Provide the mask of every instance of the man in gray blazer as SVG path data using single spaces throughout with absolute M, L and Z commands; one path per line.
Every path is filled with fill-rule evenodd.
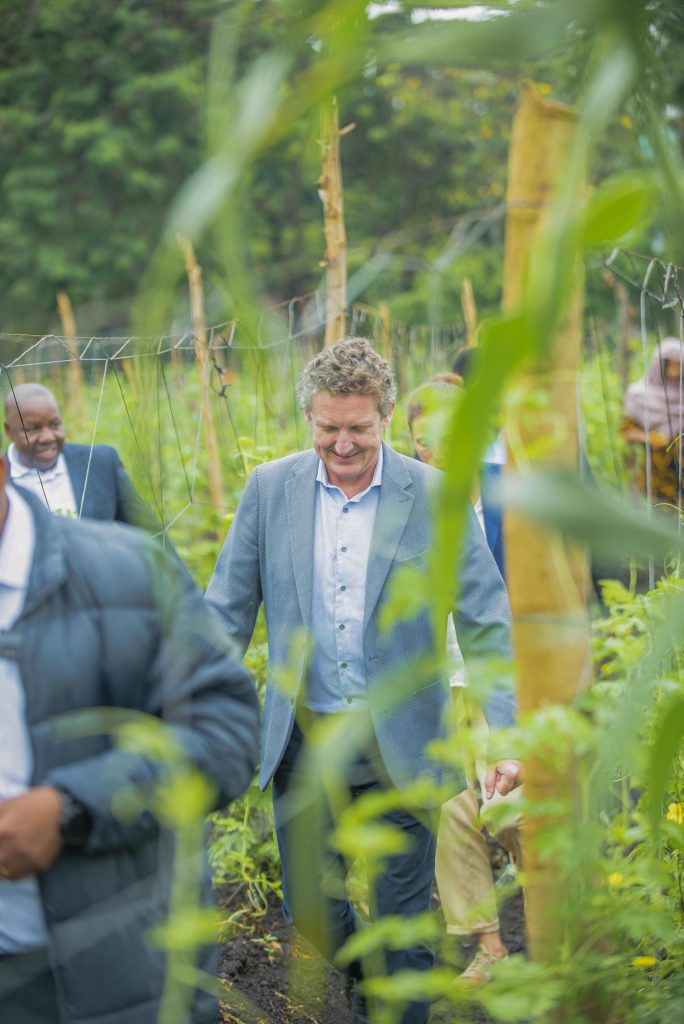
M 242 651 L 249 645 L 260 604 L 264 605 L 268 634 L 269 664 L 262 736 L 261 787 L 273 780 L 275 818 L 282 863 L 285 912 L 331 961 L 356 928 L 355 915 L 343 889 L 344 862 L 328 843 L 334 815 L 321 796 L 320 779 L 335 762 L 341 769 L 348 799 L 368 793 L 396 794 L 421 778 L 441 779 L 441 769 L 426 748 L 443 734 L 449 690 L 443 663 L 435 667 L 434 649 L 445 642 L 446 620 L 436 646 L 429 608 L 388 626 L 382 616 L 396 574 L 402 570 L 426 571 L 439 472 L 386 446 L 381 439 L 392 413 L 396 391 L 391 369 L 363 338 L 347 338 L 318 354 L 306 365 L 299 383 L 299 399 L 313 434 L 313 448 L 256 468 L 250 476 L 206 594 Z M 460 572 L 460 595 L 454 618 L 465 658 L 509 655 L 509 608 L 504 584 L 479 528 L 471 528 Z M 429 816 L 396 800 L 383 817 L 403 834 L 403 848 L 390 856 L 371 890 L 373 913 L 411 917 L 429 910 L 436 840 Z M 424 944 L 386 951 L 386 972 L 430 969 L 434 955 Z M 511 759 L 490 768 L 487 787 L 504 793 L 516 784 L 521 766 Z M 513 720 L 512 695 L 498 690 L 489 703 L 489 725 L 507 725 Z M 357 984 L 363 975 L 360 962 L 347 965 L 354 1021 L 366 1021 L 366 1008 Z M 414 1001 L 404 1009 L 403 1024 L 424 1024 L 430 1011 L 426 1001 Z M 445 796 L 435 792 L 435 805 Z

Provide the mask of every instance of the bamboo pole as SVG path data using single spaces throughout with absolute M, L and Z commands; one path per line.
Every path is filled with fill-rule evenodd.
M 75 413 L 79 426 L 84 426 L 85 408 L 83 374 L 81 364 L 78 358 L 77 335 L 76 324 L 72 305 L 68 293 L 64 290 L 59 290 L 56 294 L 57 308 L 62 327 L 62 333 L 65 339 L 73 344 L 73 356 L 67 364 L 67 386 L 70 409 Z
M 202 278 L 201 268 L 198 264 L 192 244 L 188 239 L 178 238 L 183 253 L 188 281 L 196 356 L 199 364 L 201 383 L 201 407 L 206 433 L 208 464 L 208 482 L 211 501 L 214 508 L 225 508 L 226 502 L 222 479 L 218 440 L 213 414 L 209 398 L 208 363 L 209 359 L 206 335 L 206 327 Z
M 505 513 L 507 579 L 513 615 L 513 635 L 521 716 L 549 705 L 568 705 L 590 677 L 589 636 L 586 602 L 588 573 L 583 552 L 517 514 Z M 528 257 L 557 176 L 573 138 L 576 116 L 570 108 L 541 98 L 530 86 L 525 86 L 514 122 L 509 164 L 505 260 L 504 308 L 514 309 L 522 302 Z M 517 388 L 518 398 L 508 418 L 509 470 L 523 463 L 578 467 L 577 383 L 582 333 L 581 269 L 577 268 L 577 285 L 567 315 L 555 338 L 550 362 L 530 366 Z M 523 826 L 528 947 L 535 962 L 556 961 L 564 938 L 562 907 L 567 898 L 560 863 L 541 853 L 536 839 L 549 821 L 549 808 L 559 800 L 565 809 L 552 819 L 556 828 L 572 829 L 573 767 L 569 758 L 554 750 L 529 759 L 525 767 L 526 797 L 532 810 Z
M 469 278 L 464 278 L 461 292 L 461 302 L 466 326 L 467 336 L 467 347 L 476 347 L 478 340 L 478 320 L 476 303 L 472 283 Z
M 340 135 L 338 109 L 336 97 L 332 97 L 328 105 L 323 108 L 321 116 L 321 138 L 320 142 L 323 167 L 321 176 L 318 181 L 318 194 L 323 206 L 324 221 L 326 282 L 326 316 L 325 347 L 330 346 L 346 334 L 347 284 L 346 236 L 344 217 L 342 176 L 340 158 Z

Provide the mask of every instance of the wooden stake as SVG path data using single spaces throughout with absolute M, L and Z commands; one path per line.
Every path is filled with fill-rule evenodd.
M 514 621 L 513 632 L 521 716 L 552 704 L 568 705 L 590 676 L 590 647 L 587 608 L 587 564 L 583 552 L 523 517 L 506 511 L 505 534 L 508 585 Z M 524 299 L 525 273 L 529 255 L 558 173 L 573 141 L 576 116 L 570 108 L 543 99 L 529 85 L 523 89 L 514 123 L 509 163 L 508 208 L 506 229 L 504 307 L 512 310 Z M 517 385 L 518 398 L 507 423 L 510 470 L 518 463 L 578 467 L 577 383 L 582 333 L 581 267 L 577 268 L 577 285 L 566 320 L 558 331 L 550 363 L 534 365 Z M 536 841 L 543 827 L 549 825 L 549 807 L 561 804 L 568 808 L 553 818 L 556 829 L 572 829 L 573 767 L 560 751 L 552 750 L 527 761 L 525 768 L 526 797 L 531 807 L 544 808 L 537 817 L 533 810 L 524 824 L 527 928 L 528 945 L 532 959 L 541 963 L 557 960 L 564 936 L 561 909 L 570 896 L 564 889 L 562 867 L 552 857 L 542 855 Z
M 68 293 L 64 290 L 59 290 L 56 295 L 57 308 L 62 327 L 62 333 L 65 339 L 70 342 L 74 355 L 69 361 L 67 367 L 67 382 L 69 403 L 77 418 L 79 427 L 84 425 L 85 409 L 83 376 L 82 367 L 78 356 L 77 335 L 75 319 L 71 302 Z
M 464 278 L 461 293 L 461 301 L 467 332 L 467 347 L 476 347 L 478 339 L 478 323 L 477 310 L 474 293 L 471 280 L 468 278 Z
M 323 205 L 324 220 L 326 281 L 326 317 L 325 346 L 329 347 L 346 334 L 347 284 L 346 237 L 344 218 L 342 177 L 340 158 L 340 136 L 337 98 L 333 96 L 321 115 L 321 138 L 320 142 L 323 167 L 321 176 L 318 181 L 318 193 Z
M 200 370 L 201 384 L 201 408 L 206 432 L 208 463 L 208 482 L 211 501 L 215 508 L 224 508 L 226 503 L 222 479 L 218 440 L 211 405 L 209 400 L 208 359 L 202 278 L 201 269 L 197 261 L 192 243 L 188 239 L 178 238 L 184 257 L 189 288 L 192 321 L 195 340 L 195 351 Z

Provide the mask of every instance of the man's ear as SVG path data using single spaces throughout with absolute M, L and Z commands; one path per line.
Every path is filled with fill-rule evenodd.
M 389 423 L 392 417 L 395 408 L 395 404 L 394 400 L 391 404 L 388 414 L 384 417 L 383 424 L 385 427 Z

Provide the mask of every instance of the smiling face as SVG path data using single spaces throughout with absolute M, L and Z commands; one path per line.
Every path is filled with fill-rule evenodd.
M 49 392 L 36 390 L 21 395 L 17 394 L 17 403 L 9 407 L 5 424 L 5 430 L 10 440 L 14 443 L 19 461 L 26 466 L 43 471 L 53 468 L 63 448 L 65 439 L 63 426 L 57 404 Z
M 382 417 L 372 396 L 363 394 L 349 394 L 335 395 L 322 391 L 315 395 L 307 420 L 312 429 L 313 446 L 326 467 L 329 482 L 343 490 L 348 498 L 364 490 L 370 485 L 380 450 L 383 432 L 391 417 L 392 408 L 386 417 Z

